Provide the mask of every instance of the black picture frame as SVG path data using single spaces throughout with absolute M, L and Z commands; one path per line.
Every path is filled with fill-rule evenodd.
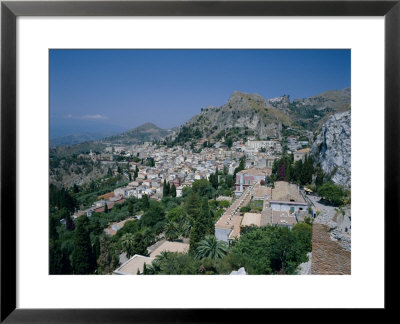
M 182 309 L 178 310 L 164 309 L 16 309 L 16 302 L 16 178 L 16 53 L 16 19 L 20 16 L 385 16 L 385 170 L 384 174 L 385 200 L 384 210 L 385 214 L 385 309 L 391 309 L 395 301 L 389 298 L 399 280 L 395 276 L 391 257 L 398 255 L 395 244 L 390 244 L 391 239 L 399 237 L 399 176 L 400 76 L 400 1 L 284 1 L 260 1 L 79 1 L 2 1 L 1 6 L 1 296 L 1 322 L 10 323 L 83 323 L 96 322 L 107 323 L 111 322 L 126 323 L 162 322 L 167 323 L 223 322 L 237 319 L 240 313 L 250 311 L 222 309 L 214 310 L 211 314 L 208 310 Z M 255 318 L 261 310 L 252 309 L 251 317 Z

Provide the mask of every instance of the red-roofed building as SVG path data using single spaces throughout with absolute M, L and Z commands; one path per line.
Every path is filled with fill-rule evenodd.
M 115 204 L 120 204 L 126 201 L 127 200 L 123 198 L 123 199 L 118 200 L 114 202 L 108 202 L 107 204 L 108 210 L 111 210 Z M 104 208 L 106 207 L 100 207 L 96 209 L 95 208 L 94 212 L 99 213 L 100 213 L 104 212 Z

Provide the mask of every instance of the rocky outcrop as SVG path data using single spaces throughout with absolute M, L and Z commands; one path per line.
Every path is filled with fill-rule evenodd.
M 297 272 L 297 274 L 302 275 L 311 275 L 312 257 L 312 252 L 308 252 L 310 253 L 307 253 L 308 261 L 300 264 L 298 267 Z
M 324 172 L 324 173 L 332 175 L 332 181 L 337 184 L 349 188 L 351 187 L 351 110 L 344 112 L 335 114 L 329 117 L 327 121 L 323 126 L 312 147 L 311 152 L 316 157 L 316 162 L 320 164 Z
M 183 125 L 192 129 L 198 128 L 201 129 L 205 137 L 212 137 L 221 131 L 233 128 L 245 128 L 254 132 L 252 134 L 260 136 L 261 138 L 272 137 L 280 138 L 281 134 L 282 124 L 288 125 L 292 125 L 292 120 L 280 110 L 269 105 L 264 98 L 256 94 L 248 94 L 237 91 L 233 93 L 225 104 L 219 107 L 211 107 L 203 108 L 200 114 L 196 115 Z
M 194 116 L 187 122 L 183 126 L 187 127 L 194 130 L 199 129 L 205 138 L 215 138 L 221 131 L 235 128 L 246 129 L 242 136 L 253 135 L 264 139 L 269 137 L 281 139 L 283 135 L 282 130 L 283 125 L 287 127 L 293 127 L 301 133 L 318 130 L 331 114 L 348 110 L 350 102 L 350 89 L 328 91 L 316 96 L 291 101 L 289 95 L 284 95 L 276 98 L 266 99 L 257 94 L 250 94 L 236 91 L 232 94 L 224 105 L 218 107 L 212 106 L 202 108 L 200 113 Z

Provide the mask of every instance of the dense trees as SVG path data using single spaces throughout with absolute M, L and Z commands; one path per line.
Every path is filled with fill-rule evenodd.
M 147 227 L 151 227 L 155 226 L 158 222 L 162 222 L 165 221 L 165 213 L 162 207 L 158 204 L 152 204 L 149 209 L 145 212 L 141 218 L 141 225 Z
M 146 166 L 153 167 L 155 166 L 155 162 L 154 158 L 150 157 L 148 158 L 147 158 L 146 162 Z
M 72 260 L 73 270 L 74 274 L 88 274 L 93 272 L 92 263 L 92 248 L 90 238 L 89 225 L 89 221 L 88 217 L 84 215 L 77 219 L 75 232 L 74 239 L 74 249 L 72 255 Z
M 201 139 L 203 135 L 202 131 L 198 128 L 194 128 L 185 126 L 182 126 L 180 130 L 174 141 L 170 142 L 165 142 L 165 144 L 170 146 L 179 145 L 183 145 L 193 140 L 197 140 Z
M 163 198 L 166 197 L 170 197 L 175 198 L 177 196 L 175 184 L 172 184 L 172 185 L 164 179 L 163 186 Z
M 218 169 L 217 167 L 215 173 L 212 173 L 209 178 L 209 182 L 210 182 L 213 188 L 217 190 L 218 188 Z
M 200 262 L 194 259 L 191 255 L 187 254 L 167 252 L 165 252 L 160 255 L 153 261 L 152 266 L 147 268 L 144 274 L 174 274 L 178 275 L 189 274 L 198 274 L 199 270 Z
M 240 240 L 235 242 L 232 248 L 228 248 L 225 242 L 219 241 L 212 235 L 207 235 L 204 239 L 199 242 L 195 253 L 188 254 L 165 252 L 158 256 L 151 266 L 148 267 L 145 274 L 227 274 L 244 266 L 248 274 L 295 274 L 300 263 L 307 261 L 307 254 L 311 249 L 311 238 L 312 228 L 310 224 L 303 223 L 299 223 L 291 230 L 285 227 L 269 226 L 261 228 L 251 227 L 245 228 Z
M 232 249 L 232 253 L 238 261 L 238 265 L 245 266 L 248 274 L 275 274 L 279 273 L 294 274 L 299 264 L 303 262 L 307 261 L 306 253 L 310 251 L 311 226 L 307 224 L 307 228 L 302 227 L 292 231 L 286 227 L 270 226 L 259 228 L 249 228 L 241 235 L 241 239 L 235 243 Z M 304 239 L 308 236 L 308 240 Z
M 112 239 L 104 235 L 100 236 L 100 251 L 99 256 L 97 260 L 98 272 L 100 274 L 108 274 L 115 270 L 119 264 L 119 255 L 116 251 L 115 247 L 112 243 Z
M 165 238 L 170 241 L 173 241 L 179 238 L 180 232 L 179 223 L 172 221 L 168 221 L 164 229 Z
M 279 159 L 275 160 L 273 166 L 272 171 L 271 180 L 276 181 L 286 181 L 303 185 L 310 184 L 312 181 L 312 177 L 315 171 L 314 166 L 314 159 L 310 156 L 306 156 L 304 162 L 301 160 L 294 162 L 293 154 L 288 155 L 284 155 Z
M 206 235 L 214 234 L 214 222 L 209 209 L 208 203 L 208 199 L 205 197 L 203 197 L 200 208 L 199 212 L 192 213 L 190 214 L 194 222 L 190 235 L 190 252 L 195 253 L 198 245 L 200 241 L 204 239 Z M 195 200 L 199 200 L 194 192 L 191 202 L 196 201 L 197 206 L 199 203 Z
M 73 213 L 77 205 L 76 201 L 69 191 L 63 188 L 59 189 L 54 185 L 50 183 L 49 192 L 50 208 L 55 208 L 60 209 L 64 208 L 71 213 Z
M 133 254 L 134 256 L 134 234 L 130 233 L 126 233 L 128 234 L 124 234 L 121 238 L 121 247 L 123 252 L 126 252 L 127 258 L 130 258 Z
M 312 224 L 309 222 L 301 222 L 293 226 L 292 231 L 293 233 L 296 237 L 299 242 L 300 246 L 306 251 L 311 251 L 312 249 Z
M 206 197 L 209 199 L 213 198 L 215 195 L 215 190 L 210 182 L 206 179 L 201 179 L 193 182 L 191 189 L 191 190 L 199 196 L 202 197 Z
M 143 255 L 147 255 L 147 245 L 145 240 L 144 239 L 144 235 L 140 232 L 136 232 L 135 234 L 129 233 L 123 235 L 120 240 L 121 246 L 123 252 L 126 252 L 128 258 L 136 254 Z
M 326 182 L 326 183 L 318 187 L 318 195 L 322 197 L 330 203 L 335 206 L 340 206 L 344 204 L 349 198 L 349 192 L 345 190 L 340 186 L 336 185 L 332 182 Z

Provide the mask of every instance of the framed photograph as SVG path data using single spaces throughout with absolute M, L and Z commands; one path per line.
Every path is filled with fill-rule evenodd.
M 400 5 L 397 1 L 26 1 L 1 1 L 1 321 L 10 322 L 178 322 L 221 322 L 235 319 L 239 312 L 260 312 L 270 309 L 361 308 L 390 309 L 393 302 L 388 298 L 393 270 L 392 257 L 399 226 L 391 226 L 398 209 Z

